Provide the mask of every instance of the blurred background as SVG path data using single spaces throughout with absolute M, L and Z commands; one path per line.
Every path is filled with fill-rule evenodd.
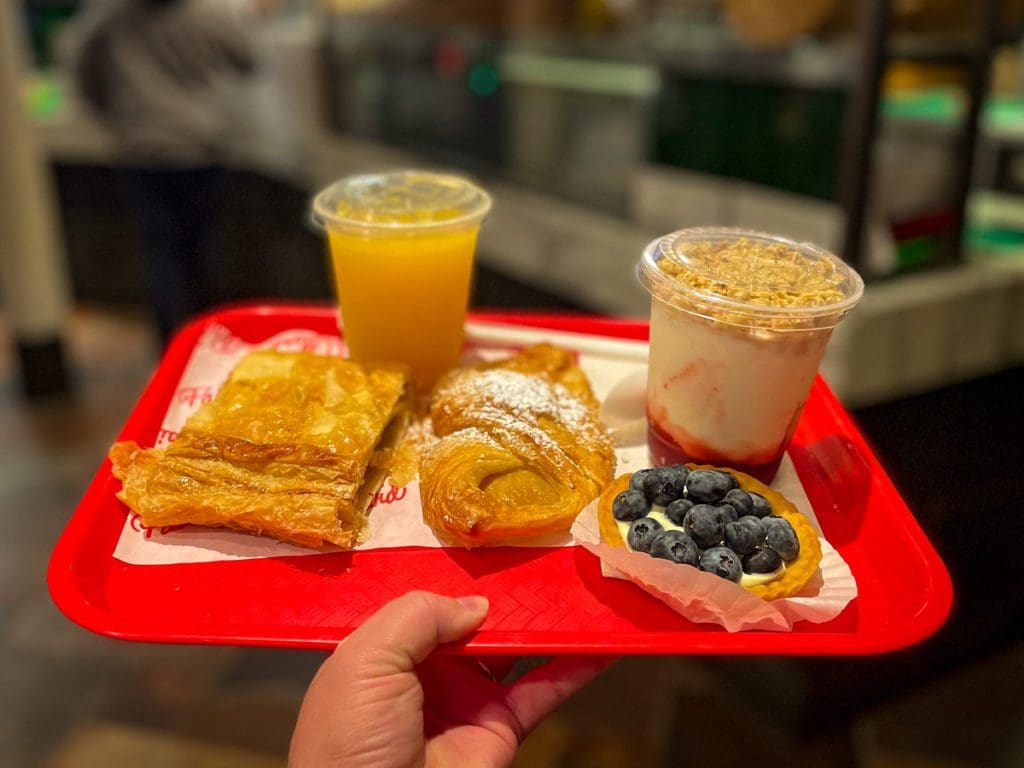
M 719 224 L 768 230 L 831 247 L 861 271 L 869 284 L 865 299 L 834 335 L 822 371 L 856 419 L 952 572 L 957 598 L 948 625 L 918 647 L 880 657 L 843 659 L 638 658 L 622 661 L 548 719 L 522 748 L 517 766 L 1024 766 L 1024 603 L 1019 565 L 1024 431 L 1024 1 L 981 0 L 222 0 L 193 24 L 163 29 L 149 17 L 192 0 L 2 0 L 0 10 L 0 508 L 0 766 L 281 766 L 300 699 L 322 656 L 295 651 L 131 645 L 94 636 L 63 619 L 46 594 L 45 567 L 51 548 L 158 361 L 162 342 L 184 316 L 226 302 L 257 299 L 327 301 L 331 295 L 323 239 L 308 221 L 309 197 L 327 182 L 349 173 L 395 167 L 443 168 L 474 176 L 494 194 L 495 208 L 481 235 L 472 306 L 646 316 L 647 295 L 630 276 L 644 243 L 677 227 Z M 207 254 L 184 287 L 160 270 L 176 248 Z M 175 221 L 190 222 L 184 244 Z

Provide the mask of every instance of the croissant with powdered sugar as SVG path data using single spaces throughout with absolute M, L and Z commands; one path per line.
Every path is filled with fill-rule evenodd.
M 509 360 L 453 371 L 436 386 L 431 404 L 432 426 L 439 439 L 420 460 L 420 488 L 424 520 L 445 542 L 471 547 L 521 543 L 536 537 L 567 531 L 580 510 L 600 493 L 613 477 L 615 457 L 612 441 L 597 415 L 599 405 L 582 370 L 568 351 L 546 343 L 528 348 Z

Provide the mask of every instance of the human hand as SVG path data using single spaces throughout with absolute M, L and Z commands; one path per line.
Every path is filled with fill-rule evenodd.
M 508 686 L 489 678 L 474 660 L 455 656 L 431 655 L 438 645 L 466 637 L 484 621 L 489 605 L 484 597 L 450 598 L 425 592 L 411 592 L 383 607 L 337 647 L 315 676 L 303 702 L 292 738 L 289 760 L 290 768 L 404 768 L 408 766 L 456 766 L 491 768 L 510 765 L 519 744 L 550 711 L 593 678 L 609 661 L 598 657 L 561 657 L 530 671 Z

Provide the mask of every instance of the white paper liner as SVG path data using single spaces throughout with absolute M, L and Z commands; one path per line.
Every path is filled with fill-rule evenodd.
M 822 556 L 818 572 L 796 596 L 766 601 L 734 583 L 691 566 L 682 565 L 601 542 L 596 500 L 587 506 L 576 519 L 571 532 L 576 541 L 601 560 L 602 572 L 607 577 L 628 579 L 694 623 L 715 623 L 732 632 L 752 629 L 790 631 L 796 621 L 825 622 L 834 618 L 857 596 L 857 585 L 847 563 L 820 533 L 820 529 L 801 486 L 798 492 L 783 493 L 811 522 L 819 534 Z M 791 486 L 794 479 L 800 483 L 787 455 L 772 486 L 776 488 Z

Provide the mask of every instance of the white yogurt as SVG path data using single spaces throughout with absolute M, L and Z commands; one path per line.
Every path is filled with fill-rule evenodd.
M 651 423 L 692 459 L 735 465 L 763 465 L 778 459 L 788 444 L 823 355 L 831 331 L 827 329 L 808 332 L 777 332 L 766 329 L 744 329 L 689 314 L 657 300 L 652 301 L 648 382 L 648 416 Z

